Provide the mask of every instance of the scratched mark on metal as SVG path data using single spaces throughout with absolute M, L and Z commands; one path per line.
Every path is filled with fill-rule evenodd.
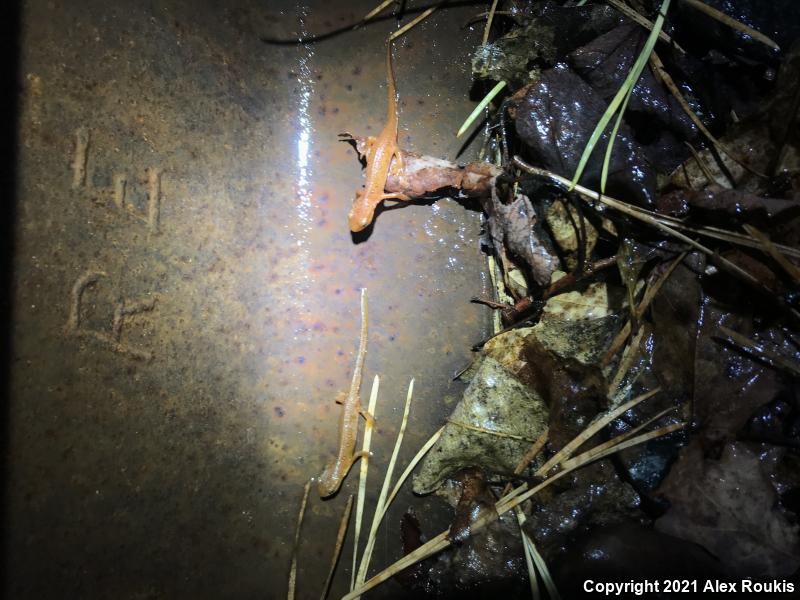
M 318 473 L 336 447 L 337 392 L 347 388 L 359 333 L 358 289 L 368 287 L 371 329 L 364 390 L 378 371 L 383 376 L 373 465 L 385 466 L 410 376 L 418 378 L 405 458 L 428 437 L 461 389 L 448 378 L 469 359 L 468 348 L 487 328 L 485 312 L 466 300 L 483 290 L 478 214 L 450 201 L 383 211 L 367 241 L 354 245 L 345 218 L 362 173 L 350 147 L 335 141 L 339 131 L 371 134 L 381 129 L 386 110 L 383 40 L 395 22 L 386 21 L 312 45 L 267 46 L 260 36 L 323 31 L 351 24 L 375 3 L 291 3 L 166 1 L 155 4 L 31 0 L 23 10 L 21 143 L 10 432 L 9 571 L 14 597 L 61 597 L 64 588 L 106 597 L 282 597 L 298 500 L 305 479 Z M 459 28 L 475 11 L 468 7 L 445 11 L 396 44 L 395 63 L 400 105 L 400 142 L 408 148 L 452 159 L 459 146 L 452 133 L 471 108 L 467 54 L 479 35 Z M 300 560 L 300 580 L 308 591 L 322 582 L 344 497 L 328 503 L 312 500 Z M 397 554 L 396 523 L 409 498 L 401 498 L 376 553 L 376 565 Z M 89 293 L 75 288 L 87 273 L 103 273 Z M 135 361 L 115 344 L 152 356 L 150 361 Z

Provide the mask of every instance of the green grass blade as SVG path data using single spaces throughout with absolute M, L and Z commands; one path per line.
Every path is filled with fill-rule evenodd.
M 600 190 L 604 195 L 608 173 L 613 146 L 616 138 L 621 121 L 632 93 L 633 88 L 631 88 L 626 95 L 622 105 L 618 113 L 617 118 L 610 137 L 607 146 L 601 173 Z
M 571 182 L 571 190 L 577 184 L 596 145 L 611 119 L 615 115 L 638 80 L 653 49 L 663 25 L 664 19 L 670 4 L 670 0 L 664 0 L 659 11 L 659 14 L 641 52 L 621 87 L 610 103 L 589 139 L 580 158 L 578 166 Z
M 467 118 L 456 135 L 457 139 L 459 137 L 470 127 L 480 114 L 499 93 L 506 85 L 506 81 L 501 81 L 493 87 L 488 94 L 484 97 Z

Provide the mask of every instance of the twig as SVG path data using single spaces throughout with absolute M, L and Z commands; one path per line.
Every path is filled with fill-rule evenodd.
M 320 600 L 326 600 L 330 587 L 341 553 L 344 544 L 344 540 L 352 511 L 354 497 L 351 493 L 349 496 L 341 518 L 330 568 L 321 595 Z
M 543 299 L 547 299 L 555 295 L 565 288 L 583 279 L 590 277 L 600 271 L 616 264 L 618 256 L 614 255 L 586 265 L 585 269 L 578 273 L 568 273 L 551 284 L 549 288 L 543 293 Z
M 288 585 L 287 600 L 294 600 L 296 588 L 297 560 L 298 546 L 299 548 L 300 533 L 311 485 L 311 479 L 304 485 L 304 491 L 298 516 L 295 533 L 290 571 Z
M 538 455 L 544 447 L 548 440 L 549 436 L 549 429 L 545 429 L 543 433 L 539 437 L 532 445 L 531 447 L 522 458 L 514 470 L 514 475 L 520 475 L 524 470 Z

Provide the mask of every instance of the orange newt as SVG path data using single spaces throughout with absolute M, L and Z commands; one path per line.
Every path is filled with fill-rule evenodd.
M 359 413 L 369 422 L 373 422 L 372 416 L 362 408 L 359 397 L 367 340 L 367 315 L 366 290 L 362 288 L 361 303 L 361 314 L 362 318 L 359 347 L 352 379 L 349 391 L 342 399 L 338 400 L 343 406 L 339 429 L 339 448 L 336 458 L 326 466 L 318 481 L 318 494 L 323 498 L 333 495 L 337 492 L 349 470 L 358 458 L 366 457 L 368 453 L 364 452 L 355 452 L 356 441 L 358 430 Z
M 368 226 L 373 220 L 376 207 L 385 199 L 410 200 L 407 195 L 398 193 L 385 193 L 385 185 L 393 157 L 397 159 L 397 167 L 402 169 L 402 161 L 397 143 L 398 120 L 397 113 L 397 104 L 391 53 L 391 41 L 387 45 L 387 53 L 386 57 L 387 71 L 388 110 L 387 123 L 377 138 L 367 137 L 366 162 L 366 181 L 364 190 L 358 190 L 349 214 L 349 225 L 352 232 L 359 232 Z

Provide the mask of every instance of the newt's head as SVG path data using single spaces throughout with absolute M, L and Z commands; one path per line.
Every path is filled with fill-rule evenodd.
M 356 196 L 351 207 L 348 217 L 349 225 L 351 232 L 355 233 L 359 232 L 368 227 L 374 218 L 375 206 L 365 198 L 365 194 L 363 190 L 356 191 Z
M 340 476 L 337 471 L 338 463 L 334 462 L 326 466 L 318 480 L 318 493 L 321 498 L 326 498 L 336 493 L 340 487 L 341 481 Z

